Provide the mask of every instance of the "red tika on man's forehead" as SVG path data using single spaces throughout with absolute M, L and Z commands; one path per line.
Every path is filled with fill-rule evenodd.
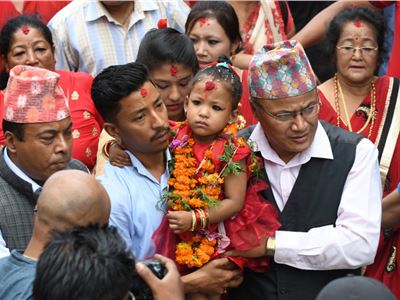
M 140 91 L 141 96 L 144 98 L 147 96 L 148 92 L 146 88 L 141 88 Z

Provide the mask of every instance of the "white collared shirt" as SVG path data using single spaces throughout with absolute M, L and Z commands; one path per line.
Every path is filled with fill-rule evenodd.
M 374 260 L 379 240 L 380 227 L 381 223 L 382 197 L 378 160 L 378 152 L 375 146 L 369 140 L 364 138 L 357 145 L 354 163 L 348 175 L 343 191 L 335 226 L 331 225 L 313 228 L 307 232 L 276 231 L 276 249 L 274 259 L 277 263 L 286 264 L 301 269 L 318 270 L 341 269 L 354 269 L 372 263 Z M 257 124 L 249 139 L 254 142 L 255 149 L 261 152 L 272 190 L 278 207 L 282 211 L 289 197 L 299 173 L 302 164 L 307 162 L 313 157 L 328 159 L 334 159 L 328 136 L 319 122 L 313 142 L 309 148 L 293 157 L 288 163 L 284 162 L 271 147 L 259 123 Z

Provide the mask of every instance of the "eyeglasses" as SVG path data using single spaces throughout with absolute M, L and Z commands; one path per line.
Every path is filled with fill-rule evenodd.
M 375 53 L 378 49 L 378 47 L 362 47 L 344 46 L 336 46 L 336 48 L 342 52 L 342 54 L 348 55 L 351 54 L 355 54 L 358 49 L 362 55 L 365 56 L 371 55 Z
M 256 105 L 260 107 L 266 114 L 281 122 L 287 122 L 292 121 L 299 115 L 306 119 L 311 118 L 317 115 L 319 111 L 320 103 L 318 102 L 314 102 L 310 104 L 304 108 L 300 110 L 294 111 L 288 111 L 276 113 L 275 114 L 268 111 L 257 101 L 253 101 Z

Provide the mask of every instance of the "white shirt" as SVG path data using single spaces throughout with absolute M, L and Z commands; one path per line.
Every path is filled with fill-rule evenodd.
M 379 240 L 382 204 L 382 193 L 379 173 L 378 156 L 378 150 L 369 140 L 364 138 L 357 145 L 354 163 L 346 180 L 338 210 L 335 226 L 331 225 L 313 228 L 307 232 L 276 231 L 276 247 L 274 259 L 277 263 L 289 265 L 300 269 L 313 270 L 346 269 L 353 269 L 370 264 L 374 261 Z M 313 142 L 308 149 L 298 154 L 287 163 L 283 162 L 277 154 L 271 147 L 259 123 L 257 124 L 249 139 L 254 142 L 255 150 L 260 151 L 264 160 L 265 168 L 278 207 L 282 211 L 289 197 L 302 165 L 306 163 L 313 157 L 328 159 L 334 159 L 328 136 L 319 122 Z
M 4 151 L 4 159 L 7 166 L 19 177 L 23 180 L 31 184 L 33 193 L 42 188 L 40 185 L 39 185 L 28 176 L 10 159 L 8 155 L 7 148 L 5 148 Z M 9 249 L 6 246 L 6 244 L 2 235 L 1 230 L 0 231 L 0 258 L 6 256 L 8 256 L 10 253 Z

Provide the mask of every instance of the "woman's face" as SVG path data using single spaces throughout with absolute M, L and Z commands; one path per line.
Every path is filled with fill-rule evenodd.
M 6 70 L 7 72 L 17 65 L 26 65 L 43 68 L 52 71 L 55 69 L 55 59 L 52 47 L 44 37 L 41 31 L 28 25 L 17 30 L 12 37 L 9 51 L 6 58 Z
M 176 121 L 181 121 L 185 120 L 184 107 L 184 101 L 190 90 L 190 82 L 193 76 L 193 72 L 191 68 L 182 64 L 165 64 L 157 68 L 150 71 L 150 77 L 157 88 L 163 101 L 166 106 L 168 113 L 168 119 Z
M 193 42 L 196 53 L 197 58 L 199 62 L 200 67 L 203 68 L 217 60 L 219 56 L 224 55 L 230 57 L 232 52 L 238 45 L 238 43 L 232 43 L 229 39 L 224 30 L 215 18 L 200 18 L 195 24 L 190 32 L 187 33 L 190 38 Z
M 370 24 L 358 21 L 354 21 L 344 24 L 337 44 L 336 53 L 336 64 L 338 75 L 344 80 L 352 84 L 361 84 L 369 82 L 374 75 L 377 65 L 379 52 L 377 40 L 376 36 L 376 32 Z

